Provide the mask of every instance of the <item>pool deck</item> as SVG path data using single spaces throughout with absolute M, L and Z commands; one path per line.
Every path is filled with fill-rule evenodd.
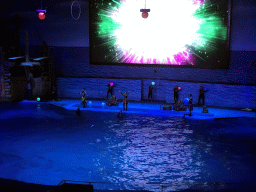
M 77 99 L 63 99 L 59 101 L 48 101 L 47 103 L 57 106 L 62 107 L 69 110 L 77 110 L 79 106 L 81 111 L 90 111 L 109 112 L 113 112 L 118 113 L 121 109 L 123 114 L 128 113 L 161 116 L 177 116 L 184 117 L 187 119 L 214 119 L 237 118 L 252 117 L 256 117 L 256 112 L 252 111 L 239 109 L 229 108 L 224 108 L 209 106 L 207 106 L 209 113 L 202 113 L 203 106 L 195 106 L 192 112 L 192 116 L 188 116 L 190 110 L 185 111 L 163 110 L 164 103 L 158 102 L 142 102 L 130 101 L 128 105 L 128 110 L 126 111 L 123 110 L 122 102 L 119 102 L 119 106 L 106 106 L 106 100 L 88 100 L 87 106 L 84 109 L 81 104 L 81 100 Z M 35 101 L 28 101 L 31 102 L 37 102 Z M 27 100 L 22 102 L 28 102 Z

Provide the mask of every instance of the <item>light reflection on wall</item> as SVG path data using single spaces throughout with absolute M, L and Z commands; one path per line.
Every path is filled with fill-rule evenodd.
M 199 158 L 193 158 L 196 154 L 196 149 L 189 142 L 188 135 L 191 135 L 193 132 L 188 124 L 177 121 L 177 118 L 162 121 L 158 119 L 158 122 L 150 117 L 142 119 L 138 118 L 123 121 L 123 125 L 114 124 L 109 126 L 117 135 L 121 139 L 119 143 L 109 147 L 110 150 L 122 150 L 123 155 L 120 157 L 119 161 L 121 161 L 119 169 L 124 171 L 121 173 L 114 172 L 116 173 L 110 177 L 119 182 L 130 183 L 137 187 L 146 190 L 159 190 L 160 183 L 165 183 L 172 184 L 168 187 L 165 187 L 165 190 L 176 190 L 189 188 L 189 185 L 193 184 L 196 179 L 200 178 L 199 174 L 203 163 Z M 147 184 L 149 183 L 153 183 L 157 185 L 154 185 Z M 125 189 L 129 189 L 128 184 Z M 143 125 L 140 127 L 137 125 Z

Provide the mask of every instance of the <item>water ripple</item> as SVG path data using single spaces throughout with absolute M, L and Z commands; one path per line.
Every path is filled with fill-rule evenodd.
M 146 185 L 146 183 L 154 182 L 159 183 L 164 183 L 168 182 L 173 184 L 169 190 L 178 189 L 182 186 L 182 189 L 188 188 L 189 184 L 188 179 L 199 176 L 201 163 L 199 159 L 195 160 L 193 156 L 194 156 L 196 152 L 191 145 L 187 143 L 188 139 L 188 135 L 193 133 L 189 126 L 181 123 L 179 120 L 175 119 L 159 119 L 148 117 L 142 119 L 134 117 L 123 121 L 123 124 L 117 126 L 113 124 L 109 127 L 116 135 L 120 140 L 118 144 L 113 144 L 109 139 L 109 150 L 115 151 L 119 151 L 120 156 L 119 161 L 117 164 L 119 170 L 123 170 L 121 175 L 120 172 L 114 172 L 114 175 L 111 175 L 112 179 L 115 178 L 116 181 L 123 181 L 132 183 L 147 190 L 153 190 L 152 186 Z M 158 184 L 155 188 L 159 188 Z

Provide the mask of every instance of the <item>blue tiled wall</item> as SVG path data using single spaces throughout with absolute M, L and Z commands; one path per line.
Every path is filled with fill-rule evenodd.
M 160 80 L 138 80 L 116 79 L 87 78 L 86 78 L 57 78 L 58 95 L 59 97 L 76 98 L 80 97 L 79 93 L 82 88 L 86 88 L 87 96 L 89 98 L 106 99 L 107 89 L 107 84 L 112 81 L 116 83 L 114 90 L 114 94 L 116 95 L 119 100 L 123 98 L 119 91 L 129 91 L 129 99 L 139 101 L 142 99 L 147 101 L 148 93 L 148 88 L 150 84 L 154 81 L 155 85 L 153 91 L 153 99 L 165 101 L 169 103 L 174 103 L 173 94 L 173 88 L 177 85 L 182 88 L 179 94 L 179 100 L 183 100 L 188 97 L 189 93 L 193 95 L 194 104 L 197 104 L 199 93 L 198 91 L 200 86 L 201 85 L 209 90 L 205 94 L 205 105 L 219 106 L 226 107 L 249 108 L 255 108 L 256 104 L 256 86 L 234 85 L 215 84 L 205 83 L 174 82 L 172 81 Z
M 54 62 L 55 72 L 57 79 L 57 86 L 59 97 L 79 98 L 79 92 L 81 88 L 85 87 L 89 98 L 106 98 L 107 88 L 107 84 L 112 81 L 116 83 L 115 94 L 119 100 L 123 98 L 118 91 L 130 91 L 129 99 L 136 100 L 147 99 L 149 85 L 153 80 L 156 84 L 153 93 L 154 99 L 169 102 L 173 102 L 173 89 L 175 85 L 181 86 L 180 99 L 186 98 L 190 92 L 194 99 L 194 103 L 197 103 L 198 97 L 198 90 L 201 84 L 209 89 L 206 95 L 206 105 L 246 108 L 256 108 L 256 67 L 250 64 L 256 60 L 256 52 L 244 51 L 235 51 L 231 52 L 230 69 L 221 70 L 219 69 L 195 69 L 179 68 L 157 67 L 117 66 L 97 65 L 89 64 L 89 49 L 80 47 L 79 48 L 69 47 L 54 47 Z
M 256 60 L 256 52 L 252 51 L 235 51 L 231 52 L 230 59 L 230 69 L 195 69 L 181 68 L 159 67 L 146 67 L 124 66 L 118 66 L 96 65 L 89 64 L 89 48 L 87 47 L 83 48 L 83 47 L 76 48 L 72 47 L 54 47 L 54 64 L 56 68 L 56 75 L 66 77 L 89 77 L 120 78 L 127 78 L 150 79 L 165 79 L 169 80 L 201 82 L 222 83 L 230 83 L 247 85 L 250 84 L 256 84 L 256 70 L 255 66 L 252 66 L 251 63 Z
M 58 95 L 59 97 L 78 98 L 80 97 L 79 92 L 81 92 L 81 88 L 85 88 L 87 95 L 88 98 L 96 98 L 98 99 L 103 98 L 105 99 L 107 95 L 108 88 L 108 84 L 113 81 L 115 84 L 114 90 L 114 94 L 118 99 L 122 99 L 123 97 L 119 91 L 123 92 L 129 92 L 129 99 L 132 100 L 137 100 L 137 101 L 141 100 L 141 81 L 139 80 L 114 79 L 109 79 L 89 78 L 57 78 L 57 89 Z M 109 96 L 110 98 L 110 93 Z

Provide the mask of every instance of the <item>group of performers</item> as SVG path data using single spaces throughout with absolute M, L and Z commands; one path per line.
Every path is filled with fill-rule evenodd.
M 199 92 L 198 105 L 200 105 L 200 101 L 202 100 L 202 103 L 204 106 L 205 102 L 205 95 L 204 95 L 206 91 L 206 89 L 205 89 L 201 86 L 200 85 Z M 174 99 L 175 103 L 177 103 L 179 98 L 179 94 L 178 93 L 181 89 L 180 87 L 176 86 L 175 85 L 174 92 Z M 190 95 L 192 96 L 191 93 Z
M 208 89 L 201 87 L 203 86 L 200 86 L 199 91 L 198 105 L 200 105 L 200 101 L 202 100 L 202 104 L 203 104 L 204 108 L 203 112 L 208 112 L 207 108 L 204 106 L 205 104 L 205 93 L 207 90 Z M 189 116 L 193 115 L 191 113 L 193 110 L 193 101 L 192 94 L 189 94 L 188 107 L 190 114 L 189 112 Z M 176 85 L 174 89 L 174 99 L 175 103 L 178 103 L 179 96 L 178 92 L 182 89 Z
M 110 101 L 109 104 L 109 106 L 114 106 L 112 105 L 116 106 L 116 102 L 117 100 L 115 96 L 113 94 L 113 89 L 115 85 L 113 82 L 110 82 L 108 85 L 107 100 L 109 101 Z M 124 98 L 123 101 L 123 110 L 127 110 L 128 106 L 128 98 L 129 92 L 125 92 L 123 93 L 120 91 L 119 91 Z M 109 92 L 111 95 L 111 99 L 109 100 L 108 99 Z M 112 101 L 113 99 L 113 103 Z
M 113 95 L 113 89 L 115 85 L 112 81 L 111 83 L 108 84 L 107 99 L 108 100 L 107 105 L 110 106 L 118 106 L 118 102 L 117 98 Z M 199 106 L 201 99 L 204 106 L 205 103 L 205 98 L 204 93 L 207 91 L 201 86 L 200 85 L 199 92 L 198 104 Z M 123 110 L 127 110 L 128 106 L 128 98 L 129 92 L 125 92 L 123 93 L 120 91 L 119 91 L 122 96 L 124 97 L 123 100 Z M 177 104 L 179 100 L 179 91 L 182 89 L 176 85 L 173 90 L 174 92 L 174 100 L 175 104 Z M 80 93 L 82 102 L 81 103 L 85 109 L 86 104 L 87 104 L 85 88 L 84 87 Z M 153 93 L 154 85 L 152 82 L 149 87 L 148 95 L 148 99 L 151 100 L 153 99 Z M 189 94 L 188 106 L 191 116 L 191 112 L 193 109 L 193 101 L 192 94 Z M 110 93 L 111 97 L 109 100 L 108 97 Z
M 113 95 L 113 91 L 114 83 L 110 82 L 112 83 L 108 84 L 107 100 L 107 105 L 110 106 L 118 106 L 118 102 L 117 98 Z M 128 108 L 128 98 L 129 92 L 125 92 L 123 93 L 120 91 L 119 91 L 124 98 L 123 101 L 123 110 L 127 110 Z M 81 103 L 83 106 L 84 109 L 86 105 L 87 104 L 85 88 L 84 87 L 80 93 L 79 94 L 81 95 L 81 99 L 82 101 Z M 111 96 L 111 97 L 108 101 L 108 96 L 110 92 Z

